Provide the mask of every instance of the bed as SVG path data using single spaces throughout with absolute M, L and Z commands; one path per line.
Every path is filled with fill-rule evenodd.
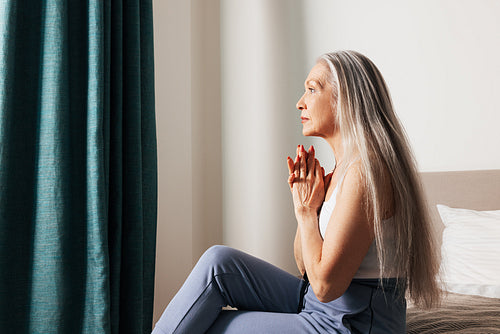
M 480 171 L 421 173 L 422 182 L 430 211 L 436 239 L 441 250 L 441 259 L 443 287 L 446 292 L 440 308 L 428 311 L 419 309 L 408 304 L 407 317 L 407 334 L 448 333 L 500 333 L 500 170 Z

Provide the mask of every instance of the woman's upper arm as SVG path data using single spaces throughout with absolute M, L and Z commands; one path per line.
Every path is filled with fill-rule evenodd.
M 349 168 L 337 196 L 336 204 L 326 230 L 322 250 L 322 259 L 323 277 L 328 283 L 329 296 L 324 299 L 333 300 L 343 294 L 347 288 L 367 253 L 374 238 L 373 220 L 368 218 L 366 207 L 366 192 L 362 174 L 358 163 Z

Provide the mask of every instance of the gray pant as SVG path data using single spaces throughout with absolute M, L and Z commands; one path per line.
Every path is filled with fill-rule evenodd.
M 388 281 L 385 285 L 385 294 L 379 288 L 378 280 L 364 280 L 354 281 L 343 296 L 330 303 L 320 303 L 306 282 L 270 264 L 247 254 L 228 247 L 214 246 L 204 253 L 180 290 L 167 307 L 153 330 L 153 334 L 182 333 L 190 334 L 205 333 L 291 333 L 404 333 L 404 325 L 405 305 L 395 299 L 394 293 L 388 293 L 388 288 L 394 292 L 394 284 Z M 223 311 L 222 307 L 228 305 L 235 307 L 238 311 Z

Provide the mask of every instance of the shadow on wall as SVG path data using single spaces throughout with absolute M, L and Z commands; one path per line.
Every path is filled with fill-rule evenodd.
M 303 81 L 309 69 L 305 64 L 302 0 L 254 1 L 237 2 L 229 0 L 194 0 L 183 2 L 168 0 L 155 0 L 154 4 L 156 97 L 159 171 L 159 202 L 154 322 L 179 288 L 202 253 L 213 244 L 226 244 L 263 258 L 291 272 L 297 272 L 293 257 L 293 240 L 296 224 L 287 183 L 286 155 L 293 155 L 297 144 L 309 144 L 302 138 L 299 114 L 294 105 L 303 92 Z
M 301 134 L 300 114 L 294 105 L 303 93 L 303 82 L 309 69 L 306 65 L 302 7 L 302 0 L 258 1 L 236 2 L 228 0 L 221 2 L 221 36 L 222 110 L 223 240 L 224 244 L 240 249 L 270 262 L 292 273 L 297 272 L 293 254 L 293 240 L 296 228 L 296 222 L 287 182 L 288 173 L 286 165 L 286 155 L 294 156 L 297 143 L 307 144 Z

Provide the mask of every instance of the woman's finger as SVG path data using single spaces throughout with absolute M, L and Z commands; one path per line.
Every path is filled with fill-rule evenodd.
M 293 184 L 295 177 L 295 176 L 293 173 L 289 175 L 288 179 L 288 183 L 290 187 L 291 190 L 293 188 Z
M 294 170 L 294 162 L 288 155 L 287 160 L 287 164 L 289 172 L 289 174 L 292 174 Z
M 307 161 L 308 156 L 308 152 L 304 149 L 303 145 L 298 145 L 296 151 L 297 156 L 301 156 L 299 155 L 304 154 Z
M 312 145 L 309 149 L 308 153 L 307 164 L 307 174 L 309 177 L 310 179 L 315 173 L 315 152 L 313 147 Z
M 316 158 L 315 160 L 315 173 L 316 181 L 319 182 L 323 181 L 324 179 L 324 170 L 321 166 L 318 160 Z
M 316 179 L 316 166 L 317 162 L 319 164 L 317 161 L 317 159 L 313 159 L 313 155 L 311 155 L 310 154 L 309 159 L 307 162 L 307 173 L 308 171 L 307 178 L 310 180 Z M 315 182 L 314 180 L 313 182 Z
M 297 156 L 294 163 L 294 175 L 295 179 L 298 179 L 299 177 L 299 167 L 300 159 L 298 154 Z
M 304 180 L 307 175 L 307 171 L 306 158 L 304 153 L 305 151 L 303 146 L 301 146 L 300 157 L 300 169 L 299 167 L 300 174 L 299 176 L 301 180 Z

